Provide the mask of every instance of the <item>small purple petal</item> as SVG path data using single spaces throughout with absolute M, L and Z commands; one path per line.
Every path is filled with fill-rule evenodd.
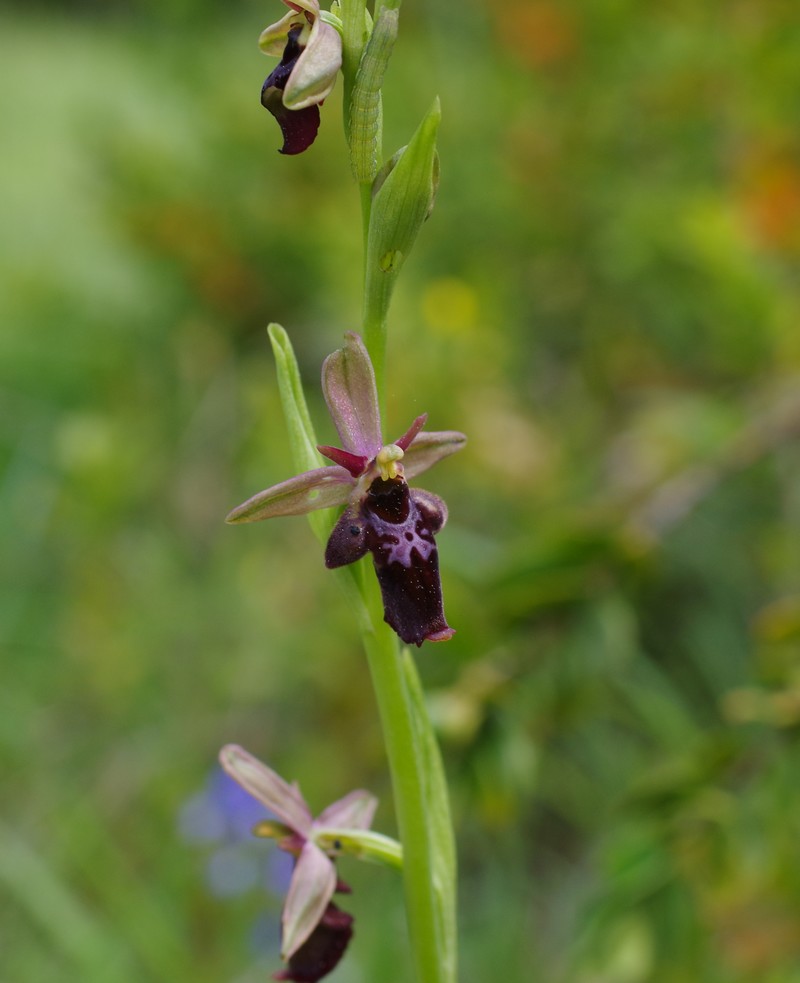
M 353 933 L 352 927 L 353 917 L 330 903 L 310 937 L 289 960 L 288 967 L 275 973 L 272 978 L 279 981 L 295 981 L 295 983 L 315 983 L 334 969 L 341 959 L 345 952 Z
M 220 762 L 227 773 L 251 795 L 266 806 L 271 812 L 301 836 L 306 837 L 310 834 L 312 817 L 302 796 L 296 787 L 287 783 L 271 769 L 237 745 L 226 745 L 219 754 Z
M 282 916 L 282 958 L 290 959 L 309 937 L 320 921 L 336 888 L 337 877 L 334 863 L 323 851 L 309 840 L 303 847 L 297 860 Z
M 410 489 L 410 497 L 422 515 L 430 532 L 436 534 L 445 526 L 448 516 L 448 510 L 444 501 L 438 496 L 430 492 L 420 489 Z
M 358 508 L 350 507 L 340 517 L 330 535 L 325 552 L 325 564 L 328 569 L 334 569 L 354 562 L 364 556 L 368 550 L 366 526 Z
M 317 450 L 324 456 L 328 458 L 338 465 L 344 468 L 355 478 L 361 475 L 369 462 L 367 457 L 352 454 L 342 449 L 326 445 L 318 445 Z
M 409 479 L 422 473 L 446 457 L 461 450 L 466 444 L 466 436 L 462 433 L 454 431 L 430 432 L 422 431 L 415 438 L 405 452 L 403 463 L 405 478 Z
M 407 432 L 402 437 L 395 441 L 395 444 L 400 447 L 405 452 L 411 443 L 417 436 L 424 426 L 428 416 L 426 412 L 416 418 Z
M 350 453 L 370 459 L 376 456 L 382 445 L 380 418 L 374 372 L 368 353 L 360 337 L 351 331 L 345 334 L 345 346 L 327 357 L 322 367 L 322 385 L 329 411 L 337 430 L 343 448 Z
M 312 825 L 365 830 L 370 828 L 378 802 L 377 798 L 365 790 L 355 790 L 327 807 L 317 818 Z
M 328 466 L 303 473 L 258 493 L 231 511 L 225 520 L 230 523 L 254 522 L 273 517 L 304 514 L 315 510 L 344 504 L 348 500 L 353 483 L 352 477 L 344 468 L 337 466 Z

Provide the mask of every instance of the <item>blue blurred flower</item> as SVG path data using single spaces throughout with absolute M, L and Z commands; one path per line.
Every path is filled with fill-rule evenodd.
M 211 892 L 217 897 L 231 897 L 261 886 L 271 894 L 284 895 L 292 874 L 292 858 L 268 849 L 264 841 L 252 836 L 252 829 L 260 823 L 274 818 L 270 811 L 246 792 L 220 768 L 216 768 L 207 781 L 205 787 L 186 801 L 180 811 L 178 821 L 180 834 L 187 842 L 214 847 L 206 863 L 206 882 Z

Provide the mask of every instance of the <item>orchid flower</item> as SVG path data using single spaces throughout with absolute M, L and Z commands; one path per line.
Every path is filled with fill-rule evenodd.
M 352 935 L 352 916 L 340 910 L 331 900 L 335 891 L 348 893 L 350 889 L 337 876 L 334 857 L 348 845 L 350 853 L 395 864 L 402 862 L 399 843 L 369 831 L 378 800 L 366 791 L 356 790 L 330 805 L 315 819 L 296 784 L 288 784 L 276 773 L 239 746 L 227 745 L 220 752 L 221 766 L 240 786 L 275 815 L 280 822 L 263 821 L 252 832 L 275 839 L 279 847 L 297 858 L 282 915 L 281 957 L 288 963 L 287 968 L 275 974 L 274 979 L 314 983 L 336 966 L 344 953 Z
M 406 644 L 421 645 L 423 641 L 443 641 L 455 634 L 444 616 L 437 550 L 434 537 L 446 523 L 447 505 L 433 493 L 409 488 L 406 479 L 416 476 L 464 446 L 467 438 L 457 431 L 423 431 L 427 415 L 418 416 L 404 435 L 392 444 L 383 445 L 374 370 L 364 344 L 358 335 L 349 331 L 344 347 L 327 357 L 322 368 L 322 385 L 327 405 L 343 447 L 318 446 L 318 451 L 336 463 L 300 474 L 253 496 L 228 515 L 227 522 L 248 522 L 346 504 L 346 508 L 330 535 L 325 552 L 326 567 L 335 568 L 354 562 L 370 551 L 382 593 L 385 620 Z
M 265 54 L 281 57 L 280 63 L 266 79 L 261 92 L 261 104 L 276 118 L 285 140 L 280 153 L 291 155 L 301 153 L 314 142 L 320 123 L 319 107 L 333 89 L 342 61 L 342 43 L 339 31 L 328 21 L 334 18 L 329 14 L 322 15 L 318 0 L 283 0 L 291 10 L 276 23 L 266 28 L 260 35 L 259 46 Z

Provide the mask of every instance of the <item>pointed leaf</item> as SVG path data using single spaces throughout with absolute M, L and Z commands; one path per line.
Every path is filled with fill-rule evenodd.
M 312 820 L 310 812 L 297 787 L 288 784 L 274 771 L 237 745 L 226 745 L 220 752 L 219 759 L 224 770 L 247 791 L 293 830 L 306 838 L 310 832 Z
M 329 355 L 323 364 L 322 375 L 322 385 L 327 405 L 344 449 L 350 453 L 372 459 L 379 451 L 382 443 L 380 418 L 374 371 L 367 351 L 359 335 L 348 331 L 345 335 L 345 346 Z
M 464 434 L 456 431 L 422 431 L 416 437 L 406 451 L 403 460 L 404 472 L 407 480 L 412 478 L 426 471 L 441 460 L 464 448 L 467 439 Z
M 290 443 L 294 465 L 298 471 L 308 471 L 319 467 L 323 462 L 316 450 L 317 441 L 305 400 L 299 370 L 292 346 L 286 331 L 278 323 L 271 323 L 267 328 L 275 359 L 279 387 L 283 409 L 289 431 Z
M 229 523 L 255 522 L 274 517 L 305 514 L 315 510 L 344 504 L 348 500 L 353 484 L 352 478 L 345 469 L 335 465 L 316 469 L 294 477 L 260 492 L 232 510 L 226 518 Z
M 282 915 L 281 957 L 287 961 L 308 938 L 320 921 L 335 891 L 337 879 L 334 864 L 321 849 L 309 840 L 303 847 L 296 863 Z
M 381 380 L 384 374 L 385 326 L 392 293 L 399 273 L 432 206 L 435 192 L 435 177 L 436 139 L 441 116 L 439 103 L 437 99 L 404 149 L 374 195 L 370 216 L 366 256 L 365 309 L 369 314 L 365 342 L 375 361 L 376 373 Z M 376 185 L 382 176 L 378 175 Z
M 355 790 L 327 807 L 315 821 L 315 825 L 321 825 L 343 827 L 357 829 L 369 829 L 378 803 L 377 798 L 365 790 Z
M 318 468 L 324 462 L 316 449 L 317 441 L 305 400 L 299 370 L 292 346 L 284 329 L 279 324 L 269 324 L 268 331 L 276 363 L 277 375 L 282 406 L 288 427 L 293 460 L 298 471 L 310 471 Z M 318 541 L 325 542 L 336 518 L 330 513 L 313 512 L 309 516 L 309 523 Z M 346 500 L 330 494 L 330 499 L 315 499 L 311 509 L 320 509 L 341 504 Z

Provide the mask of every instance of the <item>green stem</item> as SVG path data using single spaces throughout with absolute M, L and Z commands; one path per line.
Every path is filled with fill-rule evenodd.
M 441 812 L 441 802 L 433 801 L 431 776 L 423 773 L 431 764 L 426 755 L 433 740 L 429 719 L 421 719 L 410 693 L 397 637 L 380 619 L 380 603 L 374 604 L 376 592 L 368 587 L 364 577 L 365 565 L 359 562 L 351 570 L 361 600 L 370 613 L 369 619 L 361 618 L 362 636 L 377 702 L 391 774 L 399 836 L 402 844 L 404 886 L 409 932 L 419 983 L 455 983 L 454 926 L 442 930 L 442 908 L 454 912 L 454 898 L 441 896 L 454 888 L 454 881 L 442 885 L 435 875 L 442 867 L 442 858 L 435 856 L 441 845 L 432 834 L 431 816 Z M 446 815 L 449 841 L 444 867 L 452 866 L 452 829 Z
M 370 277 L 368 267 L 368 243 L 372 201 L 372 182 L 362 182 L 360 186 L 363 246 L 363 272 L 364 314 L 362 334 L 374 368 L 379 402 L 382 420 L 386 418 L 385 393 L 386 389 L 385 370 L 387 323 L 388 298 L 381 298 L 377 304 L 371 302 L 374 293 L 370 288 Z
M 368 181 L 364 181 L 359 184 L 362 224 L 362 234 L 364 245 L 364 288 L 366 291 L 366 244 L 368 240 L 370 219 L 371 215 L 372 193 L 372 182 Z
M 456 983 L 455 893 L 455 849 L 442 764 L 413 662 L 407 652 L 401 652 L 396 634 L 384 623 L 381 600 L 372 576 L 366 576 L 364 561 L 350 566 L 342 579 L 357 613 L 378 707 L 391 776 L 399 834 L 402 845 L 404 889 L 410 941 L 419 983 Z M 384 17 L 369 52 L 372 58 L 362 79 L 358 105 L 360 111 L 352 129 L 365 146 L 357 145 L 355 174 L 359 182 L 364 254 L 363 337 L 374 366 L 380 410 L 385 419 L 387 314 L 397 270 L 383 269 L 380 252 L 376 269 L 368 268 L 374 170 L 369 164 L 374 152 L 376 169 L 380 164 L 380 87 L 396 34 L 397 18 Z M 364 0 L 342 0 L 341 10 L 344 27 L 344 119 L 348 142 L 356 138 L 351 131 L 354 86 L 364 47 Z M 391 258 L 410 247 L 414 235 L 405 234 L 386 253 Z M 416 155 L 409 154 L 407 166 L 430 175 L 433 161 L 416 164 Z M 378 0 L 375 9 L 376 24 L 383 6 L 396 11 L 400 0 Z M 438 106 L 429 151 L 433 155 L 433 140 L 438 119 Z M 370 120 L 378 130 L 369 131 Z
M 382 419 L 386 417 L 385 397 L 386 387 L 386 373 L 385 369 L 387 340 L 387 310 L 388 304 L 381 302 L 370 304 L 369 297 L 374 295 L 367 293 L 368 300 L 365 306 L 362 334 L 374 368 L 378 395 Z
M 341 16 L 343 25 L 342 52 L 342 69 L 344 80 L 345 92 L 344 107 L 350 107 L 350 96 L 364 45 L 365 11 L 366 4 L 364 0 L 341 0 Z M 345 111 L 345 128 L 348 124 L 347 115 Z

